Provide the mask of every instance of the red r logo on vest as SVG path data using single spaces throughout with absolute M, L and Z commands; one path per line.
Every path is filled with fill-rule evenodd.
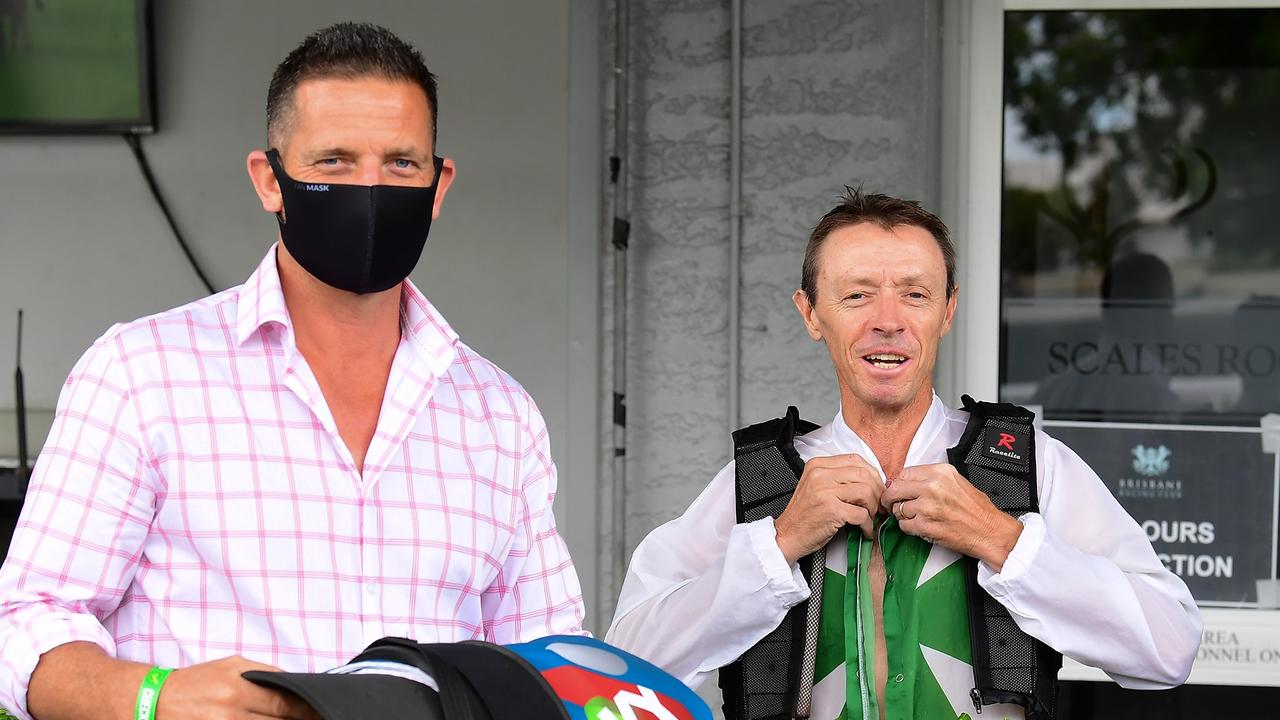
M 981 453 L 983 457 L 1024 466 L 1028 463 L 1027 454 L 1029 443 L 1029 438 L 1026 433 L 1012 432 L 999 428 L 988 427 L 984 431 Z

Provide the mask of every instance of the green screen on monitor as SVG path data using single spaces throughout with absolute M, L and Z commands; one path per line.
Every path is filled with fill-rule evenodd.
M 0 132 L 146 132 L 154 129 L 150 93 L 149 0 L 0 0 Z

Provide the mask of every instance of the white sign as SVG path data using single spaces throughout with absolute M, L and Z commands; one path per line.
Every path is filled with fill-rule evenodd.
M 1280 611 L 1206 608 L 1202 610 L 1205 623 L 1203 640 L 1187 684 L 1247 686 L 1280 686 Z M 1108 677 L 1101 671 L 1064 657 L 1064 665 L 1059 675 L 1061 680 L 1080 680 L 1109 681 Z

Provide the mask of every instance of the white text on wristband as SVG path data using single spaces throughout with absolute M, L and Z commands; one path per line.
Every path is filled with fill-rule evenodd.
M 135 707 L 135 720 L 153 720 L 155 716 L 155 710 L 161 689 L 173 669 L 168 668 L 153 667 L 146 673 L 139 689 Z

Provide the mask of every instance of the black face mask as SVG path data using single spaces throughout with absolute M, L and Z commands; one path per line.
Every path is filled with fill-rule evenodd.
M 377 185 L 371 186 L 297 181 L 287 175 L 281 164 L 278 151 L 273 149 L 266 153 L 282 194 L 284 212 L 277 215 L 283 243 L 294 259 L 312 275 L 332 287 L 360 294 L 384 291 L 401 283 L 414 268 L 424 247 L 431 225 L 434 202 L 443 162 L 439 157 L 434 157 L 435 181 L 428 187 Z

